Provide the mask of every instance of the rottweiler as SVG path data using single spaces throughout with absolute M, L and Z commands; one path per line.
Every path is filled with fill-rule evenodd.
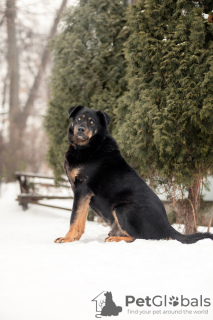
M 80 239 L 84 231 L 88 213 L 89 206 L 104 220 L 111 226 L 111 230 L 108 235 L 105 241 L 110 242 L 114 241 L 118 242 L 123 240 L 127 242 L 132 242 L 136 239 L 150 239 L 154 240 L 167 239 L 174 239 L 187 244 L 194 243 L 202 239 L 209 238 L 213 240 L 213 235 L 209 233 L 199 233 L 188 235 L 184 235 L 175 230 L 169 223 L 163 203 L 131 166 L 124 159 L 115 140 L 108 132 L 108 126 L 110 122 L 110 117 L 107 113 L 90 109 L 83 106 L 69 107 L 68 113 L 71 120 L 68 133 L 69 147 L 65 155 L 64 168 L 70 182 L 74 195 L 74 200 L 70 223 L 70 229 L 66 235 L 55 240 L 56 243 L 62 243 L 75 241 Z

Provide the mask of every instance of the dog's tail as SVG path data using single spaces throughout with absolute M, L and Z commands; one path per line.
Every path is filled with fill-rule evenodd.
M 213 234 L 212 234 L 208 232 L 202 233 L 198 233 L 187 235 L 185 235 L 180 233 L 172 227 L 172 233 L 170 235 L 171 238 L 179 241 L 184 244 L 191 244 L 195 243 L 200 240 L 207 239 L 209 239 L 213 240 Z

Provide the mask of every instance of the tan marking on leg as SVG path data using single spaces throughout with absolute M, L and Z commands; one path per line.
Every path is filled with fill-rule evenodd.
M 123 235 L 124 236 L 110 236 L 105 239 L 105 242 L 114 242 L 112 241 L 118 242 L 124 240 L 126 242 L 132 242 L 136 239 L 132 237 L 126 232 L 126 231 L 122 229 L 120 225 L 117 217 L 116 212 L 114 209 L 113 212 L 112 212 L 116 223 L 120 231 Z
M 86 198 L 82 199 L 79 204 L 79 208 L 78 208 L 76 213 L 76 217 L 74 221 L 70 226 L 70 229 L 64 238 L 62 237 L 55 240 L 56 243 L 72 242 L 73 241 L 79 240 L 84 232 L 86 220 L 87 218 L 90 200 L 93 195 L 94 194 L 90 195 L 87 195 Z
M 117 217 L 116 212 L 114 209 L 112 213 L 113 215 L 115 220 L 121 232 L 124 233 L 128 238 L 129 235 L 126 231 L 122 229 L 120 225 Z
M 132 242 L 136 239 L 130 236 L 122 237 L 113 236 L 109 236 L 111 237 L 107 237 L 105 240 L 105 242 L 119 242 L 123 240 L 128 243 Z

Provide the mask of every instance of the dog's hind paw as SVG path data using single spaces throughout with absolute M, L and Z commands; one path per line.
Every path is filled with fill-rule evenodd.
M 135 239 L 132 237 L 128 236 L 124 237 L 114 236 L 110 236 L 106 238 L 105 241 L 106 242 L 118 242 L 124 240 L 126 242 L 133 242 Z

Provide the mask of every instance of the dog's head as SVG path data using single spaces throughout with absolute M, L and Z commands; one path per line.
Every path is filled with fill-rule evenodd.
M 106 300 L 112 300 L 112 293 L 110 292 L 106 292 L 104 295 L 106 296 Z
M 83 106 L 77 106 L 73 107 L 70 107 L 68 110 L 69 117 L 71 120 L 68 137 L 70 142 L 79 145 L 85 145 L 89 142 L 91 138 L 98 134 L 103 134 L 106 132 L 108 124 L 110 123 L 110 117 L 105 112 L 92 110 Z

